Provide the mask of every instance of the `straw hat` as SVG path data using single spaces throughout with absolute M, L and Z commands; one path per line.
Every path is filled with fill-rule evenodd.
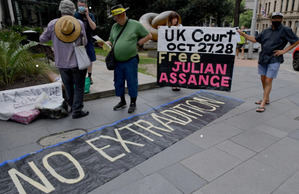
M 68 43 L 73 42 L 79 38 L 81 31 L 81 26 L 78 20 L 75 18 L 71 16 L 62 16 L 62 17 L 58 19 L 55 25 L 55 33 L 58 39 L 64 42 Z
M 123 4 L 117 4 L 119 5 L 112 6 L 110 10 L 111 13 L 110 14 L 108 17 L 108 18 L 112 18 L 114 16 L 121 14 L 129 9 L 129 7 L 125 8 L 121 5 Z

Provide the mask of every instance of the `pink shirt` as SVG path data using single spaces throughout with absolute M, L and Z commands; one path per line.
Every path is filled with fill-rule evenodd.
M 75 55 L 73 42 L 71 43 L 65 43 L 61 41 L 56 37 L 54 28 L 55 24 L 58 19 L 53 19 L 55 20 L 50 21 L 46 29 L 42 34 L 39 39 L 40 39 L 40 42 L 46 42 L 50 40 L 52 40 L 54 49 L 55 61 L 55 63 L 58 68 L 74 68 L 78 66 L 77 63 L 76 57 Z M 81 27 L 81 33 L 79 37 L 75 42 L 76 45 L 82 45 L 82 37 L 84 37 L 83 40 L 83 44 L 86 45 L 87 43 L 87 39 L 85 29 L 83 23 L 79 20 Z

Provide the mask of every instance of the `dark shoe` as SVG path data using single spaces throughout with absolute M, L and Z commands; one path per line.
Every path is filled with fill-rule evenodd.
M 114 112 L 115 111 L 120 110 L 126 107 L 126 102 L 121 102 L 123 101 L 120 102 L 116 105 L 113 107 Z
M 136 104 L 130 104 L 130 106 L 128 110 L 128 113 L 133 113 L 136 109 Z
M 76 119 L 87 116 L 89 113 L 88 111 L 81 111 L 81 112 L 73 114 L 72 117 L 74 119 Z

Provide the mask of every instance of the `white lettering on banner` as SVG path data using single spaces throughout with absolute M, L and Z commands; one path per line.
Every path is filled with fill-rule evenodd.
M 79 163 L 73 156 L 68 153 L 60 151 L 56 151 L 49 154 L 44 157 L 43 158 L 43 163 L 44 167 L 48 170 L 50 174 L 61 182 L 64 183 L 70 184 L 74 184 L 81 181 L 85 176 L 85 174 L 82 168 Z M 60 175 L 50 166 L 48 162 L 48 158 L 49 158 L 56 155 L 62 155 L 66 157 L 69 161 L 71 161 L 76 168 L 79 174 L 80 175 L 76 178 L 74 179 L 68 179 Z
M 182 115 L 179 113 L 173 110 L 170 109 L 166 110 L 165 110 L 160 113 L 171 118 L 178 121 L 180 123 L 178 124 L 185 125 L 186 125 L 190 123 L 191 121 L 192 123 L 192 119 L 191 119 L 187 116 L 186 115 Z M 172 114 L 179 115 L 177 116 L 182 117 L 186 119 L 187 120 L 183 120 L 178 118 L 174 116 L 172 116 Z
M 124 148 L 126 152 L 131 153 L 130 149 L 128 148 L 126 144 L 134 145 L 136 146 L 143 147 L 144 145 L 145 144 L 141 144 L 125 140 L 124 141 L 119 133 L 118 129 L 114 129 L 115 135 L 116 133 L 117 138 L 112 137 L 104 135 L 99 135 L 101 136 L 86 141 L 91 147 L 97 151 L 105 158 L 112 162 L 113 162 L 125 156 L 126 154 L 123 153 L 115 157 L 112 157 L 110 156 L 105 152 L 103 150 L 108 148 L 111 146 L 109 145 L 105 146 L 101 148 L 98 148 L 93 144 L 91 142 L 98 140 L 101 138 L 104 139 L 113 140 L 111 141 L 119 142 L 123 148 Z
M 156 131 L 152 131 L 151 129 L 155 129 L 166 132 L 169 132 L 169 130 L 167 130 L 167 129 L 155 126 L 151 123 L 147 121 L 143 120 L 138 120 L 138 121 L 134 123 L 137 126 L 157 136 L 162 137 L 163 137 L 163 135 L 155 132 Z M 148 126 L 149 127 L 145 127 L 144 124 Z
M 31 168 L 39 178 L 42 181 L 43 185 L 39 183 L 25 175 L 13 168 L 8 171 L 8 173 L 13 181 L 17 189 L 20 194 L 26 194 L 26 192 L 23 187 L 18 177 L 16 176 L 18 176 L 36 188 L 45 193 L 49 193 L 55 190 L 55 189 L 45 176 L 37 167 L 34 163 L 35 162 L 30 162 L 28 163 Z
M 155 126 L 150 122 L 141 119 L 114 130 L 115 136 L 117 137 L 113 137 L 106 135 L 102 135 L 85 141 L 89 145 L 106 159 L 111 162 L 113 162 L 127 155 L 125 152 L 113 157 L 104 151 L 112 146 L 109 144 L 99 148 L 92 142 L 103 139 L 118 142 L 127 153 L 132 153 L 128 146 L 131 145 L 144 148 L 145 144 L 138 143 L 126 140 L 121 137 L 120 131 L 124 130 L 128 130 L 152 142 L 154 141 L 154 139 L 140 132 L 139 130 L 143 130 L 158 137 L 164 137 L 161 133 L 155 131 L 171 133 L 175 130 L 170 125 L 174 123 L 184 126 L 192 122 L 192 119 L 197 119 L 204 116 L 204 113 L 214 111 L 226 102 L 221 101 L 202 96 L 198 96 L 171 107 L 158 113 L 151 113 L 150 115 L 154 121 L 158 122 L 163 127 Z M 79 162 L 69 153 L 61 151 L 55 151 L 43 157 L 42 161 L 45 168 L 55 178 L 62 183 L 73 184 L 80 182 L 85 176 L 84 171 Z M 38 169 L 34 162 L 28 162 L 29 165 L 35 174 L 41 181 L 43 183 L 39 183 L 13 168 L 8 171 L 8 173 L 15 185 L 19 193 L 26 194 L 26 192 L 21 183 L 20 178 L 39 190 L 45 193 L 49 193 L 55 190 L 54 186 L 50 183 L 43 173 Z M 69 179 L 71 178 L 66 178 L 57 173 L 53 167 L 51 167 L 48 161 L 50 157 L 61 155 L 67 158 L 76 168 L 79 174 L 77 178 Z M 210 110 L 202 107 L 210 107 Z M 132 127 L 138 127 L 137 131 Z
M 111 145 L 107 145 L 101 148 L 97 148 L 93 143 L 92 145 L 92 142 L 100 139 L 100 137 L 97 137 L 86 141 L 93 149 L 97 151 L 105 158 L 111 162 L 113 162 L 125 156 L 126 154 L 123 153 L 118 155 L 119 156 L 112 157 L 102 150 L 109 149 L 107 148 L 111 147 Z
M 178 52 L 199 53 L 216 54 L 231 55 L 235 55 L 236 45 L 240 40 L 240 37 L 235 28 L 203 27 L 192 27 L 188 26 L 178 27 L 174 27 L 160 26 L 158 30 L 158 52 Z M 162 60 L 160 55 L 160 60 Z
M 154 120 L 155 120 L 167 128 L 169 129 L 165 132 L 171 132 L 175 130 L 170 126 L 169 125 L 169 124 L 174 123 L 180 124 L 183 125 L 181 120 L 178 119 L 174 117 L 170 117 L 176 119 L 174 120 L 160 116 L 155 113 L 152 113 L 151 115 Z
M 116 142 L 119 142 L 125 150 L 126 151 L 129 153 L 131 152 L 127 146 L 126 144 L 134 145 L 136 146 L 143 147 L 144 145 L 145 144 L 141 144 L 125 140 L 124 141 L 118 131 L 118 129 L 114 129 L 115 133 L 117 137 L 117 138 L 112 137 L 104 135 L 99 136 L 104 139 L 108 139 Z
M 193 114 L 197 116 L 201 117 L 204 115 L 195 112 L 191 110 L 199 111 L 198 110 L 198 108 L 193 106 L 191 106 L 184 104 L 179 104 L 175 106 L 171 109 L 177 110 L 175 111 L 179 111 L 176 109 L 180 109 L 179 110 L 187 112 Z M 196 120 L 196 117 L 195 118 Z
M 200 111 L 204 113 L 205 111 L 209 112 L 213 112 L 214 111 L 219 107 L 221 106 L 217 105 L 214 105 L 217 104 L 225 104 L 224 102 L 218 101 L 204 97 L 199 98 L 195 97 L 194 96 L 193 100 L 187 100 L 185 103 L 188 105 L 195 107 Z M 204 105 L 211 107 L 211 109 L 205 109 L 197 106 L 193 104 L 192 103 Z M 211 104 L 214 103 L 215 103 L 215 104 Z
M 135 130 L 131 128 L 130 127 L 134 124 L 129 124 L 125 126 L 117 129 L 120 131 L 121 131 L 125 129 L 126 129 L 140 136 L 141 136 L 150 141 L 155 141 L 153 139 Z
M 0 120 L 7 120 L 14 114 L 22 111 L 26 111 L 34 109 L 39 105 L 45 103 L 45 102 L 56 105 L 60 105 L 63 101 L 62 90 L 62 85 L 59 81 L 54 83 L 46 84 L 35 86 L 16 89 L 0 91 Z

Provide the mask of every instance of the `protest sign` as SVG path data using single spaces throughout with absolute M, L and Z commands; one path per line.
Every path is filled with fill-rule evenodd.
M 158 43 L 158 68 L 157 83 L 161 86 L 178 86 L 186 88 L 199 89 L 213 89 L 217 90 L 230 91 L 233 73 L 234 61 L 236 45 L 240 37 L 234 28 L 223 28 L 201 27 L 168 27 L 164 26 L 159 28 Z
M 45 84 L 34 86 L 16 89 L 0 91 L 0 108 L 1 106 L 0 115 L 0 120 L 8 120 L 13 114 L 24 111 L 28 111 L 37 108 L 44 108 L 42 107 L 50 108 L 54 108 L 61 105 L 63 101 L 62 90 L 62 86 L 61 82 L 54 82 L 56 83 Z
M 19 193 L 21 194 L 60 193 L 85 194 L 90 192 L 128 170 L 135 167 L 149 158 L 196 131 L 200 130 L 204 126 L 223 115 L 232 109 L 242 104 L 242 101 L 235 99 L 202 91 L 195 93 L 141 113 L 102 127 L 96 130 L 72 139 L 62 143 L 57 144 L 30 154 L 27 154 L 17 159 L 6 161 L 0 164 L 0 193 L 13 194 Z

